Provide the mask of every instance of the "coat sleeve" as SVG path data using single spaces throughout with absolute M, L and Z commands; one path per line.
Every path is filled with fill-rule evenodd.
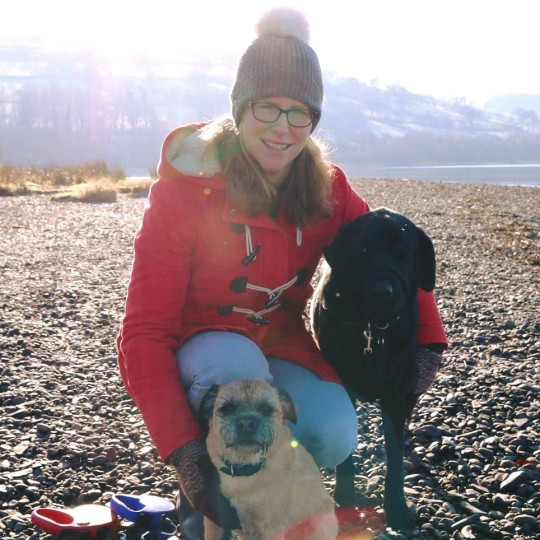
M 335 166 L 334 171 L 334 175 L 333 194 L 338 204 L 337 208 L 341 213 L 341 224 L 343 225 L 352 221 L 361 215 L 370 211 L 368 203 L 356 192 L 347 179 L 344 173 L 339 167 Z
M 165 460 L 171 452 L 191 440 L 202 437 L 199 428 L 179 379 L 175 355 L 182 322 L 182 314 L 190 275 L 193 227 L 189 212 L 192 206 L 178 192 L 174 181 L 159 180 L 152 186 L 142 220 L 134 242 L 134 260 L 121 331 L 117 341 L 121 376 L 130 395 L 141 412 L 143 419 L 161 457 Z
M 442 319 L 437 307 L 435 297 L 433 292 L 427 292 L 418 288 L 417 299 L 419 321 L 417 337 L 417 345 L 440 344 L 446 348 L 448 343 L 444 329 Z

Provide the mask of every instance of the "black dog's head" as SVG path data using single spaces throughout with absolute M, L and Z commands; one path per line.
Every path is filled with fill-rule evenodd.
M 344 227 L 325 251 L 325 257 L 332 270 L 331 279 L 338 295 L 347 294 L 360 310 L 359 316 L 377 320 L 398 314 L 409 303 L 414 301 L 418 286 L 427 291 L 433 290 L 435 283 L 435 255 L 432 242 L 426 233 L 404 216 L 385 208 L 379 208 L 361 216 Z

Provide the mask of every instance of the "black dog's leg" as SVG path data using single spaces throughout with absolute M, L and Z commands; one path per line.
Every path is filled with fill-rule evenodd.
M 334 499 L 337 504 L 342 507 L 353 506 L 355 502 L 355 470 L 353 456 L 352 453 L 347 459 L 336 467 L 335 474 L 335 484 Z M 351 390 L 346 390 L 354 407 L 356 408 L 356 396 Z
M 342 507 L 353 506 L 355 502 L 355 486 L 354 481 L 355 475 L 355 471 L 352 453 L 347 459 L 336 467 L 335 474 L 335 484 L 334 499 L 337 504 Z
M 414 523 L 414 517 L 407 506 L 404 494 L 403 450 L 405 423 L 409 413 L 410 404 L 404 403 L 396 403 L 388 404 L 382 403 L 382 415 L 385 441 L 387 469 L 385 479 L 384 506 L 387 526 L 397 531 L 411 528 Z

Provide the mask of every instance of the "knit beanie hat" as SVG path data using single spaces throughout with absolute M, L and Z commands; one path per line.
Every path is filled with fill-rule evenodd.
M 289 97 L 300 101 L 316 113 L 312 126 L 313 131 L 320 117 L 323 97 L 323 87 L 321 70 L 317 55 L 308 43 L 309 39 L 309 24 L 303 14 L 291 8 L 275 8 L 262 16 L 256 27 L 257 38 L 251 44 L 240 59 L 236 77 L 231 93 L 232 113 L 235 123 L 239 126 L 241 115 L 246 105 L 250 101 L 267 97 Z

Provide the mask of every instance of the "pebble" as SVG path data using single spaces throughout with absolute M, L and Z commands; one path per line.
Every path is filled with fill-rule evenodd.
M 470 525 L 470 524 L 478 522 L 480 519 L 480 515 L 478 514 L 473 514 L 469 516 L 454 523 L 451 528 L 452 531 L 457 531 L 462 529 L 465 527 Z
M 436 297 L 450 343 L 436 383 L 421 397 L 411 419 L 405 443 L 407 496 L 419 511 L 417 527 L 411 531 L 374 530 L 380 538 L 446 540 L 462 538 L 528 540 L 538 537 L 540 434 L 540 377 L 537 366 L 540 359 L 540 290 L 532 277 L 540 264 L 539 227 L 540 189 L 379 180 L 358 181 L 355 185 L 373 207 L 383 205 L 396 208 L 415 220 L 433 238 L 438 260 Z M 32 510 L 43 505 L 67 506 L 84 502 L 107 503 L 115 493 L 149 493 L 174 498 L 177 482 L 173 472 L 160 461 L 138 413 L 119 379 L 115 356 L 115 338 L 121 319 L 132 260 L 132 245 L 145 200 L 120 197 L 117 203 L 104 205 L 54 204 L 45 196 L 0 198 L 0 253 L 7 254 L 2 260 L 3 286 L 0 292 L 0 358 L 0 401 L 2 409 L 0 428 L 0 537 L 34 540 L 39 536 L 29 517 Z M 371 494 L 370 502 L 380 505 L 384 494 L 384 443 L 378 406 L 369 403 L 358 408 L 361 424 L 356 462 L 358 490 Z M 325 470 L 325 481 L 332 487 L 332 471 Z
M 524 471 L 515 471 L 510 474 L 503 482 L 501 482 L 500 488 L 502 492 L 510 492 L 517 491 L 515 490 L 528 480 L 527 473 Z
M 496 508 L 506 509 L 510 507 L 514 504 L 514 499 L 509 496 L 505 494 L 500 493 L 496 493 L 493 497 L 493 503 Z
M 516 516 L 513 520 L 517 525 L 527 525 L 535 530 L 538 526 L 538 519 L 535 517 L 531 515 L 525 514 L 521 514 Z

